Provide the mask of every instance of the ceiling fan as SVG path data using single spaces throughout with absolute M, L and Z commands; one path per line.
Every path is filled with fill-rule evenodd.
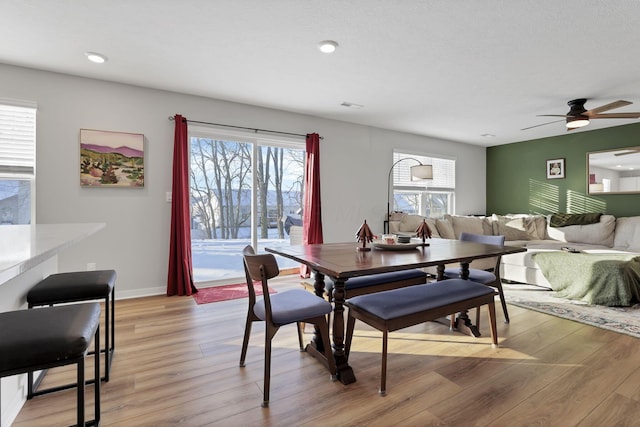
M 554 114 L 542 115 L 537 115 L 540 117 L 563 117 L 564 119 L 532 126 L 521 130 L 525 130 L 562 121 L 566 121 L 567 131 L 588 125 L 591 119 L 608 119 L 640 118 L 640 112 L 614 113 L 602 113 L 604 112 L 632 104 L 632 102 L 620 100 L 588 110 L 585 109 L 584 105 L 588 99 L 580 98 L 568 102 L 570 109 L 568 113 L 558 115 Z

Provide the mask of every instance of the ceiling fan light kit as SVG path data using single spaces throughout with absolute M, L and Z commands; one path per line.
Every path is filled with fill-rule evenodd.
M 573 129 L 583 127 L 589 124 L 589 119 L 587 116 L 583 115 L 577 115 L 579 116 L 571 117 L 567 117 L 566 122 L 566 127 L 570 129 Z

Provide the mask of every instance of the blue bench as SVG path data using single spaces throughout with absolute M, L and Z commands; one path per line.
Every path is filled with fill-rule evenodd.
M 387 344 L 388 332 L 430 321 L 455 313 L 484 305 L 488 305 L 492 340 L 494 346 L 498 345 L 494 297 L 497 292 L 491 287 L 468 280 L 458 279 L 448 279 L 427 284 L 419 285 L 349 298 L 344 304 L 349 308 L 345 345 L 345 353 L 348 359 L 354 330 L 355 320 L 358 319 L 383 332 L 382 363 L 380 394 L 386 395 Z
M 345 283 L 345 299 L 357 296 L 395 289 L 415 285 L 426 284 L 428 274 L 418 269 L 412 269 L 357 277 L 351 278 Z M 334 282 L 327 276 L 325 279 L 325 290 L 326 296 L 329 302 L 333 301 Z M 313 282 L 304 281 L 302 286 L 315 293 Z

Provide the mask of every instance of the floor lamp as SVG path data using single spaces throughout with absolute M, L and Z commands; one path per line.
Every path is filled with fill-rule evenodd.
M 388 177 L 387 200 L 387 217 L 385 222 L 384 233 L 389 233 L 390 209 L 391 178 L 394 167 L 399 163 L 406 160 L 412 160 L 418 163 L 418 165 L 411 166 L 410 169 L 411 179 L 417 179 L 422 180 L 433 179 L 433 170 L 432 165 L 424 165 L 418 160 L 414 158 L 410 157 L 406 157 L 398 160 L 394 162 L 389 171 Z

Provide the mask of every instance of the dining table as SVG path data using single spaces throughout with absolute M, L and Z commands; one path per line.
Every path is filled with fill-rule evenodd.
M 419 268 L 436 266 L 437 280 L 442 280 L 446 264 L 460 263 L 462 278 L 467 280 L 469 271 L 469 264 L 476 259 L 488 258 L 526 251 L 524 247 L 493 245 L 450 239 L 431 239 L 424 243 L 392 246 L 371 244 L 368 250 L 362 250 L 362 243 L 354 242 L 299 245 L 275 248 L 265 247 L 266 251 L 295 261 L 308 266 L 313 273 L 315 294 L 322 298 L 325 291 L 325 276 L 329 276 L 334 283 L 333 300 L 332 346 L 337 370 L 337 379 L 344 384 L 355 383 L 356 379 L 344 350 L 345 323 L 344 318 L 345 285 L 349 278 Z M 321 339 L 317 330 L 313 339 L 306 348 L 309 353 L 328 367 Z M 464 331 L 474 336 L 479 336 L 479 332 L 465 313 L 458 314 L 455 325 L 456 329 Z

